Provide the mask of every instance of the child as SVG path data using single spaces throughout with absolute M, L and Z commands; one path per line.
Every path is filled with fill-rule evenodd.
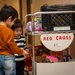
M 2 7 L 2 9 L 0 11 L 0 75 L 16 75 L 16 64 L 14 54 L 17 53 L 17 54 L 26 56 L 26 55 L 29 53 L 24 50 L 19 48 L 15 42 L 14 39 L 14 34 L 11 28 L 10 28 L 14 23 L 14 21 L 18 18 L 18 14 L 16 10 L 11 6 L 4 5 L 6 6 Z
M 18 19 L 17 19 L 12 27 L 11 27 L 14 32 L 15 39 L 14 39 L 18 46 L 19 47 L 25 50 L 26 49 L 27 50 L 29 50 L 25 48 L 27 48 L 26 45 L 26 40 L 24 36 L 20 34 L 22 34 L 22 26 L 23 26 L 20 20 Z M 24 56 L 22 55 L 15 54 L 16 58 L 16 73 L 17 71 L 16 75 L 24 75 L 24 67 L 25 66 L 24 62 L 25 64 L 24 60 Z

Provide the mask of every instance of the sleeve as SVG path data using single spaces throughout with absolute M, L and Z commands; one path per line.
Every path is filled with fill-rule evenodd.
M 13 31 L 10 31 L 6 36 L 5 38 L 6 40 L 7 45 L 10 49 L 13 54 L 17 53 L 18 54 L 22 54 L 23 52 L 23 50 L 18 47 L 14 40 L 14 35 Z

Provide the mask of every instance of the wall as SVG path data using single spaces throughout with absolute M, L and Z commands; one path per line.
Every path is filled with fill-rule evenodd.
M 22 0 L 22 16 L 23 22 L 25 20 L 25 16 L 27 13 L 26 2 L 26 0 Z
M 25 16 L 27 13 L 26 4 L 26 0 L 22 0 L 22 15 L 23 27 L 23 33 L 25 36 L 25 26 L 26 28 L 25 23 Z
M 11 5 L 12 6 L 18 11 L 19 17 L 20 19 L 20 13 L 19 4 L 19 0 L 0 0 L 0 8 L 4 6 L 6 4 L 7 5 Z

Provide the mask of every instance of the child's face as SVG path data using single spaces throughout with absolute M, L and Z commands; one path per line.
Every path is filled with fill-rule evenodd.
M 23 28 L 19 27 L 15 29 L 14 32 L 15 38 L 20 38 L 20 37 L 22 33 L 22 29 Z

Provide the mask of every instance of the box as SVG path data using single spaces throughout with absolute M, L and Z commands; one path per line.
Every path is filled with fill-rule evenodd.
M 45 30 L 49 31 L 62 30 L 75 30 L 75 13 L 63 13 L 61 14 L 42 14 L 42 24 L 43 30 L 44 30 L 47 31 Z M 41 7 L 41 11 L 44 12 L 57 11 L 75 11 L 75 5 L 69 4 L 71 5 L 52 5 L 50 6 L 46 4 L 42 6 Z

